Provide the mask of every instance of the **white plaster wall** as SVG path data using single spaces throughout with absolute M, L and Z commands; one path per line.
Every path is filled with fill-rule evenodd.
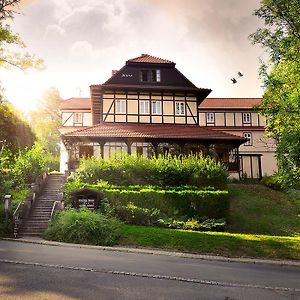
M 68 152 L 63 143 L 64 142 L 60 142 L 60 172 L 63 173 L 68 170 L 68 164 L 69 156 Z

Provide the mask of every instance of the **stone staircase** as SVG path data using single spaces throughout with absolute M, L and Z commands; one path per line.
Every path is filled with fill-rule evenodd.
M 46 184 L 40 196 L 36 199 L 33 207 L 28 218 L 23 221 L 18 236 L 21 237 L 28 237 L 41 236 L 42 234 L 48 226 L 48 222 L 50 218 L 54 202 L 58 200 L 58 193 L 62 192 L 65 176 L 61 174 L 50 174 L 47 179 Z

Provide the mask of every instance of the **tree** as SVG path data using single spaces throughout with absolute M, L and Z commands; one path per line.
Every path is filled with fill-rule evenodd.
M 55 155 L 59 155 L 59 141 L 60 141 L 58 128 L 61 124 L 61 119 L 59 111 L 59 106 L 62 100 L 57 89 L 52 87 L 46 91 L 42 97 L 37 109 L 30 114 L 30 123 L 39 141 L 47 152 Z
M 18 34 L 12 32 L 10 25 L 7 22 L 8 20 L 13 18 L 16 12 L 14 9 L 18 4 L 21 0 L 0 0 L 0 67 L 4 67 L 8 68 L 12 66 L 19 68 L 23 70 L 29 68 L 38 68 L 42 67 L 43 60 L 37 58 L 33 55 L 31 55 L 23 51 L 26 47 Z M 14 52 L 11 50 L 12 46 L 20 51 L 18 52 Z
M 277 155 L 279 170 L 279 175 L 284 185 L 289 186 L 300 186 L 300 17 L 300 7 L 299 0 L 262 0 L 260 9 L 255 10 L 254 15 L 264 20 L 265 24 L 265 28 L 260 28 L 250 36 L 254 44 L 260 44 L 266 49 L 269 54 L 269 61 L 262 63 L 260 70 L 265 89 L 262 103 L 260 108 L 267 119 L 267 134 L 275 139 L 278 145 L 277 150 Z
M 21 148 L 30 147 L 34 144 L 35 136 L 30 127 L 15 110 L 12 105 L 4 103 L 0 103 L 0 149 L 4 148 L 8 148 L 14 152 Z

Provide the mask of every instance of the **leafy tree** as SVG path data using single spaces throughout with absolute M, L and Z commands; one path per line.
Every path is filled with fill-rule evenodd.
M 20 148 L 30 147 L 34 144 L 35 136 L 30 127 L 22 118 L 18 112 L 14 109 L 12 105 L 1 102 L 0 105 L 0 149 L 5 148 L 11 149 L 14 152 Z
M 21 0 L 0 0 L 0 67 L 4 67 L 8 68 L 12 66 L 22 69 L 32 68 L 33 67 L 37 68 L 42 66 L 43 61 L 37 58 L 33 55 L 28 54 L 28 53 L 23 51 L 26 47 L 18 34 L 12 32 L 10 25 L 7 22 L 8 20 L 13 18 L 15 13 L 16 13 L 14 9 L 18 4 Z M 14 52 L 11 50 L 12 46 L 20 51 L 18 52 Z
M 265 24 L 265 28 L 260 28 L 254 33 L 250 37 L 253 43 L 262 45 L 266 49 L 269 54 L 269 61 L 262 63 L 260 73 L 263 79 L 265 90 L 261 107 L 263 113 L 267 118 L 268 123 L 266 128 L 268 135 L 276 139 L 278 144 L 277 155 L 280 176 L 283 184 L 287 186 L 296 185 L 300 185 L 300 76 L 300 6 L 298 0 L 262 0 L 260 9 L 255 10 L 254 15 L 264 20 Z
M 46 151 L 52 154 L 57 155 L 59 152 L 59 141 L 60 141 L 58 128 L 61 124 L 61 119 L 59 111 L 59 106 L 62 100 L 59 94 L 59 91 L 55 88 L 51 87 L 46 91 L 42 97 L 38 107 L 35 111 L 31 112 L 30 117 L 31 121 L 31 125 L 38 139 L 43 146 Z

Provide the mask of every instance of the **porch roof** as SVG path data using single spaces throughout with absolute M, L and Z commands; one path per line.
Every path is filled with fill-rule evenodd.
M 144 124 L 104 123 L 66 133 L 62 136 L 67 138 L 90 139 L 94 140 L 99 139 L 120 139 L 120 138 L 140 140 L 163 140 L 167 141 L 174 140 L 185 142 L 190 141 L 196 141 L 219 142 L 221 141 L 240 145 L 246 141 L 244 138 L 234 135 L 198 126 L 199 125 L 157 124 Z

